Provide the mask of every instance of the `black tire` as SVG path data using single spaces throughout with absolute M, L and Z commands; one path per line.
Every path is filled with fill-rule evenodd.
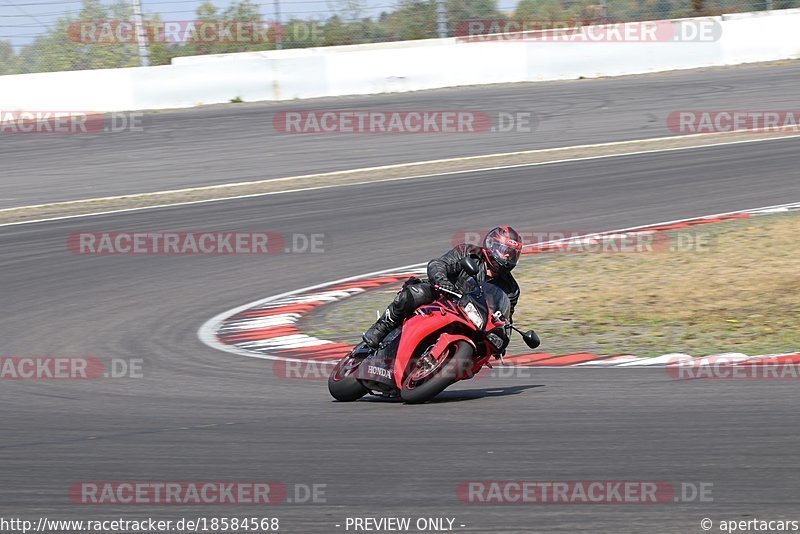
M 473 363 L 474 347 L 465 341 L 457 341 L 455 345 L 455 350 L 448 348 L 451 353 L 434 374 L 422 383 L 411 386 L 411 376 L 404 382 L 400 397 L 408 404 L 419 404 L 430 400 L 454 383 L 464 370 L 471 369 Z
M 348 354 L 336 365 L 329 376 L 328 383 L 329 392 L 336 400 L 344 402 L 351 402 L 360 399 L 370 391 L 360 383 L 352 374 L 354 370 L 347 367 L 352 364 L 354 359 L 353 354 Z

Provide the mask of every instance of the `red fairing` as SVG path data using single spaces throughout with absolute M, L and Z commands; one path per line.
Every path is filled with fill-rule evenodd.
M 407 367 L 412 355 L 419 344 L 423 339 L 431 334 L 444 328 L 451 323 L 459 323 L 473 329 L 463 318 L 449 311 L 444 314 L 438 311 L 425 315 L 417 314 L 406 320 L 403 326 L 399 345 L 394 363 L 394 377 L 397 387 L 401 389 Z

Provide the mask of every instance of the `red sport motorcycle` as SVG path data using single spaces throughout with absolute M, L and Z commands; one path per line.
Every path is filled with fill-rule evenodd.
M 480 267 L 474 258 L 467 257 L 462 260 L 462 268 L 474 278 L 463 295 L 436 287 L 443 296 L 429 305 L 422 306 L 398 328 L 388 334 L 378 349 L 372 349 L 361 342 L 336 365 L 329 376 L 328 385 L 331 396 L 340 401 L 354 401 L 369 393 L 388 398 L 401 397 L 405 402 L 414 404 L 428 401 L 457 381 L 471 378 L 494 358 L 501 359 L 509 342 L 509 334 L 512 329 L 521 334 L 526 344 L 531 348 L 539 347 L 539 338 L 533 330 L 522 332 L 505 319 L 510 311 L 510 302 L 506 294 L 495 285 L 475 279 Z

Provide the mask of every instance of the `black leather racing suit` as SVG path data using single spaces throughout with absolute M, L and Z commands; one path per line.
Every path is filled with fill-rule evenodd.
M 487 281 L 497 286 L 508 295 L 511 305 L 508 321 L 512 321 L 514 310 L 519 298 L 520 290 L 516 281 L 509 271 L 488 275 L 489 269 L 486 262 L 486 257 L 481 247 L 475 245 L 461 244 L 440 257 L 430 261 L 427 266 L 428 281 L 411 278 L 397 294 L 395 298 L 375 324 L 363 334 L 363 338 L 368 345 L 377 346 L 388 333 L 402 324 L 403 320 L 411 316 L 418 307 L 432 303 L 437 296 L 433 285 L 442 285 L 446 288 L 462 293 L 466 290 L 471 275 L 463 271 L 460 262 L 468 254 L 479 260 L 480 269 L 476 279 L 480 281 Z
M 442 281 L 447 280 L 455 286 L 457 292 L 462 293 L 466 290 L 468 283 L 471 279 L 470 275 L 462 270 L 460 262 L 465 257 L 469 255 L 473 256 L 480 260 L 480 270 L 477 276 L 478 281 L 487 281 L 497 286 L 507 294 L 511 303 L 511 316 L 512 316 L 520 295 L 520 289 L 511 272 L 506 271 L 487 278 L 487 272 L 488 268 L 482 248 L 474 245 L 461 244 L 454 248 L 439 258 L 431 260 L 428 264 L 427 269 L 429 284 L 441 284 Z

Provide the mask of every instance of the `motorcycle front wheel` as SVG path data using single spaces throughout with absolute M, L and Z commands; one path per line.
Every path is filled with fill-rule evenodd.
M 425 353 L 419 358 L 404 382 L 401 392 L 401 397 L 406 403 L 413 404 L 423 403 L 433 398 L 455 382 L 462 376 L 465 371 L 471 369 L 473 361 L 474 347 L 465 341 L 459 341 L 447 347 L 447 348 L 439 359 L 434 361 Z

